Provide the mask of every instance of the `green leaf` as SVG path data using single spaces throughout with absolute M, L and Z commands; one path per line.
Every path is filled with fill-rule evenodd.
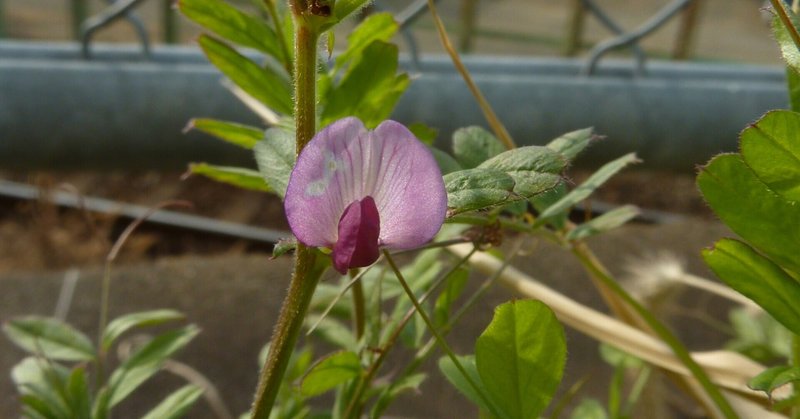
M 476 342 L 476 349 L 475 359 L 478 372 L 491 399 L 509 418 L 538 418 L 548 404 L 560 383 L 566 359 L 566 347 L 563 329 L 551 310 L 542 302 L 531 300 L 520 300 L 502 304 L 496 310 L 492 321 Z
M 579 405 L 574 408 L 570 416 L 570 419 L 607 419 L 608 416 L 604 408 L 600 402 L 595 399 L 583 399 Z
M 534 208 L 539 213 L 541 213 L 548 208 L 563 198 L 569 192 L 566 184 L 562 182 L 555 187 L 531 198 L 530 201 Z M 565 210 L 558 214 L 550 216 L 547 221 L 557 229 L 563 229 L 569 216 L 569 212 Z
M 68 380 L 70 373 L 68 369 L 59 364 L 35 357 L 27 357 L 11 369 L 11 378 L 22 397 L 23 404 L 29 406 L 42 416 L 60 418 L 69 416 L 70 409 L 65 398 L 64 387 Z
M 734 239 L 722 239 L 716 243 L 713 249 L 707 249 L 703 251 L 703 258 L 720 279 L 737 291 L 754 301 L 778 321 L 796 334 L 800 334 L 800 282 L 791 277 L 778 266 L 768 259 L 758 253 L 746 244 Z
M 452 156 L 445 152 L 434 147 L 429 147 L 429 149 L 433 155 L 443 175 L 446 175 L 453 172 L 458 171 L 463 169 L 458 163 Z
M 791 201 L 800 201 L 800 114 L 790 111 L 771 111 L 754 124 L 750 126 L 742 132 L 740 143 L 741 153 L 746 163 L 769 188 Z
M 392 382 L 378 397 L 371 411 L 370 417 L 375 418 L 380 418 L 393 400 L 403 393 L 411 390 L 418 391 L 419 387 L 426 378 L 428 374 L 422 373 L 415 374 L 404 376 Z
M 287 253 L 295 250 L 297 246 L 297 241 L 295 237 L 293 237 L 286 239 L 282 239 L 278 241 L 273 248 L 273 251 L 271 259 L 277 258 Z
M 789 92 L 790 105 L 790 109 L 796 112 L 800 112 L 800 73 L 793 68 L 787 66 L 786 72 L 788 92 Z
M 411 124 L 407 127 L 414 135 L 418 139 L 422 142 L 430 147 L 432 147 L 438 135 L 438 130 L 423 123 L 419 122 L 416 122 Z
M 561 154 L 563 156 L 570 162 L 574 160 L 580 152 L 582 152 L 596 137 L 593 132 L 593 128 L 586 128 L 567 133 L 553 140 L 545 146 L 546 147 Z
M 463 395 L 482 410 L 486 412 L 490 410 L 483 400 L 475 390 L 464 377 L 450 358 L 446 356 L 439 358 L 438 365 L 440 370 L 448 381 Z M 483 394 L 489 394 L 478 372 L 475 361 L 475 356 L 469 355 L 467 356 L 457 356 L 459 363 L 463 366 L 471 380 L 477 385 Z
M 269 67 L 261 66 L 241 54 L 221 41 L 207 35 L 201 35 L 198 39 L 198 43 L 211 62 L 224 74 L 243 90 L 259 101 L 276 111 L 291 116 L 293 107 L 291 92 L 288 79 L 281 76 Z
M 436 278 L 443 268 L 443 264 L 440 258 L 442 252 L 440 248 L 428 249 L 418 253 L 411 263 L 402 267 L 401 272 L 404 278 L 406 278 L 411 289 L 416 293 L 425 291 L 428 287 Z M 399 316 L 412 306 L 411 302 L 405 297 L 403 289 L 397 281 L 387 281 L 382 284 L 381 294 L 384 300 L 397 297 L 403 295 L 397 302 L 394 310 L 394 314 Z
M 161 334 L 137 350 L 114 371 L 109 380 L 110 392 L 108 406 L 112 407 L 123 400 L 146 380 L 159 371 L 164 361 L 188 344 L 200 331 L 195 325 L 189 325 L 183 328 Z
M 445 289 L 441 292 L 436 301 L 434 307 L 433 319 L 436 326 L 442 326 L 447 323 L 452 306 L 461 295 L 464 289 L 470 274 L 470 269 L 462 265 L 449 274 L 445 280 Z
M 242 12 L 233 6 L 223 1 L 215 0 L 180 0 L 178 6 L 183 14 L 196 23 L 228 40 L 247 47 L 255 48 L 268 54 L 281 62 L 288 62 L 288 57 L 284 57 L 275 31 L 261 19 Z
M 615 367 L 630 368 L 640 368 L 644 366 L 644 362 L 640 359 L 608 344 L 602 343 L 599 346 L 600 355 L 603 360 L 610 365 Z
M 261 129 L 231 122 L 220 121 L 213 119 L 196 118 L 191 120 L 185 129 L 185 131 L 193 129 L 209 134 L 230 143 L 246 149 L 252 149 L 254 145 L 263 139 L 265 132 Z
M 398 30 L 398 26 L 391 14 L 385 12 L 372 14 L 362 21 L 351 33 L 348 37 L 348 43 L 347 48 L 344 52 L 337 56 L 335 66 L 333 71 L 337 71 L 342 68 L 350 61 L 362 54 L 363 50 L 375 41 L 379 41 L 388 42 Z M 337 2 L 336 8 L 340 7 L 340 2 Z
M 504 152 L 480 164 L 477 168 L 494 169 L 508 173 L 515 182 L 514 193 L 524 198 L 528 198 L 551 189 L 558 185 L 562 179 L 560 174 L 568 164 L 562 155 L 545 147 L 535 146 L 526 146 Z
M 154 408 L 147 413 L 142 419 L 175 419 L 182 418 L 187 411 L 198 399 L 203 393 L 203 389 L 197 386 L 190 384 L 178 389 L 166 398 Z
M 373 41 L 364 49 L 362 53 L 350 66 L 339 84 L 327 90 L 327 104 L 322 112 L 321 121 L 321 126 L 325 126 L 337 120 L 347 116 L 355 116 L 362 120 L 366 127 L 372 129 L 389 116 L 400 97 L 411 82 L 406 74 L 396 75 L 398 67 L 398 49 L 396 45 L 380 41 Z
M 726 154 L 715 157 L 700 173 L 697 178 L 697 184 L 707 202 L 719 217 L 737 234 L 783 267 L 791 270 L 797 274 L 800 273 L 800 234 L 800 205 L 790 203 L 768 188 L 745 163 L 738 154 Z
M 632 205 L 627 205 L 617 208 L 578 226 L 569 232 L 566 236 L 567 240 L 580 240 L 618 227 L 626 223 L 640 214 L 639 209 Z
M 267 183 L 259 171 L 243 168 L 212 165 L 205 163 L 190 164 L 189 169 L 191 173 L 201 175 L 219 182 L 235 186 L 240 188 L 265 192 L 273 192 L 273 190 Z
M 729 311 L 729 322 L 735 332 L 735 338 L 725 344 L 726 348 L 739 352 L 765 365 L 773 364 L 777 361 L 783 359 L 791 359 L 791 346 L 792 336 L 791 332 L 778 322 L 770 315 L 762 311 L 755 311 L 742 307 Z
M 68 417 L 69 413 L 58 413 L 53 410 L 51 405 L 46 401 L 32 395 L 29 394 L 20 396 L 19 400 L 22 405 L 23 418 L 30 419 L 60 419 L 66 417 Z
M 505 202 L 513 193 L 515 183 L 513 178 L 504 172 L 495 169 L 475 168 L 450 173 L 444 176 L 444 180 L 448 198 L 449 215 L 455 215 L 459 213 L 480 209 Z
M 283 38 L 286 44 L 286 51 L 289 55 L 287 62 L 294 63 L 294 57 L 295 44 L 294 33 L 294 23 L 293 14 L 290 7 L 286 4 L 287 7 L 280 8 L 278 13 L 283 15 L 281 20 L 282 26 Z M 281 2 L 278 2 L 277 6 L 281 6 Z
M 75 367 L 67 380 L 66 393 L 71 412 L 75 418 L 91 418 L 91 400 L 86 377 L 86 372 L 84 367 Z
M 102 343 L 102 347 L 104 351 L 108 350 L 116 339 L 118 339 L 121 335 L 134 328 L 154 326 L 169 322 L 186 319 L 184 315 L 176 310 L 168 309 L 159 309 L 150 311 L 127 314 L 112 320 L 106 327 L 103 332 Z
M 748 387 L 757 391 L 762 391 L 766 393 L 771 397 L 773 392 L 779 388 L 788 384 L 796 382 L 800 382 L 800 367 L 796 366 L 784 366 L 786 365 L 769 368 L 751 379 L 748 383 Z
M 107 419 L 110 414 L 110 407 L 109 405 L 111 392 L 109 386 L 103 386 L 98 392 L 93 404 L 92 409 L 92 419 Z
M 359 376 L 363 369 L 361 365 L 359 357 L 356 353 L 347 351 L 341 351 L 328 356 L 323 359 L 311 368 L 307 375 L 303 378 L 300 388 L 303 395 L 307 397 L 312 397 L 327 392 L 335 387 Z
M 362 8 L 369 4 L 370 0 L 338 0 L 335 4 L 334 10 L 334 14 L 337 20 L 341 21 Z
M 261 175 L 272 190 L 279 196 L 283 198 L 285 194 L 291 172 L 294 166 L 296 158 L 294 133 L 278 128 L 270 128 L 265 133 L 265 139 L 254 146 L 254 155 Z
M 308 315 L 306 318 L 307 325 L 311 325 L 316 324 L 313 334 L 332 344 L 349 351 L 356 351 L 358 347 L 358 343 L 350 328 L 339 321 L 328 317 L 319 320 L 321 316 L 315 315 Z
M 89 361 L 95 359 L 95 350 L 89 338 L 79 331 L 68 324 L 58 319 L 38 316 L 26 316 L 8 321 L 3 326 L 3 330 L 9 339 L 21 348 L 31 353 L 40 354 L 48 359 L 54 360 L 77 361 Z
M 456 130 L 453 135 L 453 150 L 455 158 L 464 169 L 471 169 L 477 167 L 485 161 L 505 151 L 506 147 L 491 133 L 479 126 L 471 126 Z
M 778 17 L 774 17 L 772 24 L 772 27 L 775 38 L 778 43 L 785 62 L 796 71 L 800 71 L 800 52 L 799 47 L 795 44 L 789 31 Z M 797 29 L 798 22 L 797 17 L 789 10 L 787 14 Z
M 585 199 L 606 182 L 610 178 L 628 165 L 639 161 L 634 153 L 630 153 L 604 165 L 599 169 L 580 185 L 572 190 L 558 201 L 546 209 L 541 213 L 537 222 L 542 222 L 553 216 L 557 215 L 572 207 Z

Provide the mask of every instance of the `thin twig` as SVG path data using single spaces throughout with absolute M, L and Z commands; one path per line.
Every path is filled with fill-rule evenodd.
M 512 266 L 508 266 L 499 277 L 500 284 L 525 297 L 539 299 L 550 307 L 554 311 L 561 322 L 597 340 L 610 344 L 659 367 L 684 375 L 688 374 L 688 370 L 678 360 L 665 343 L 627 324 L 577 302 L 564 295 L 557 292 Z M 752 397 L 765 398 L 763 394 L 749 390 L 746 386 L 746 381 L 766 368 L 736 353 L 728 351 L 714 351 L 712 352 L 696 352 L 692 354 L 709 372 L 717 385 Z M 502 268 L 502 261 L 484 253 L 477 253 L 468 262 L 484 274 L 491 275 Z M 448 247 L 449 251 L 458 256 L 463 256 L 472 249 L 466 245 Z
M 350 418 L 354 413 L 358 413 L 356 407 L 360 402 L 359 400 L 367 387 L 377 373 L 405 327 L 417 310 L 415 306 L 411 306 L 389 336 L 378 352 L 378 356 L 370 365 L 367 371 L 358 383 L 345 412 L 344 418 Z M 448 277 L 465 263 L 478 250 L 473 246 L 473 250 L 469 252 L 464 256 L 447 272 L 434 282 L 432 286 L 420 297 L 419 302 L 424 303 L 433 293 Z M 414 371 L 408 369 L 405 371 Z
M 442 350 L 444 351 L 467 382 L 481 399 L 495 418 L 500 416 L 490 399 L 470 376 L 467 372 L 445 340 L 437 330 L 404 278 L 388 251 L 384 250 L 383 252 L 388 263 L 394 272 L 401 286 L 409 298 L 431 333 L 433 334 Z
M 334 298 L 329 304 L 319 317 L 319 318 L 309 329 L 306 334 L 306 336 L 310 336 L 316 329 L 319 325 L 327 316 L 334 307 L 349 289 L 369 271 L 376 264 L 374 264 L 361 271 L 346 284 Z
M 442 44 L 449 55 L 454 65 L 461 75 L 481 108 L 488 123 L 499 140 L 505 145 L 507 149 L 515 149 L 516 145 L 508 132 L 478 87 L 474 82 L 469 72 L 461 61 L 457 52 L 451 43 L 445 29 L 444 24 L 438 14 L 435 6 L 432 0 L 428 0 L 428 7 L 436 27 Z
M 104 366 L 105 354 L 102 348 L 102 343 L 103 335 L 108 319 L 109 304 L 111 280 L 111 271 L 112 265 L 123 246 L 132 234 L 147 218 L 160 209 L 168 207 L 179 207 L 192 208 L 192 203 L 188 201 L 178 200 L 168 200 L 160 203 L 152 207 L 146 212 L 129 224 L 127 228 L 123 231 L 113 245 L 106 258 L 101 288 L 101 297 L 97 339 L 99 352 L 97 358 L 97 379 L 98 385 L 102 385 L 105 381 L 104 372 Z

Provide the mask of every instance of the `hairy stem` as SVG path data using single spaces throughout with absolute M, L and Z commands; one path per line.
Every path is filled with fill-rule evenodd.
M 276 325 L 273 333 L 268 357 L 260 376 L 259 383 L 251 413 L 251 418 L 268 419 L 278 393 L 280 385 L 301 329 L 306 312 L 323 270 L 315 266 L 316 251 L 298 243 L 293 276 Z M 299 9 L 295 7 L 295 65 L 294 69 L 295 91 L 295 109 L 296 151 L 298 155 L 315 134 L 315 104 L 317 45 L 319 34 L 313 27 L 307 24 L 303 15 L 298 13 Z
M 322 272 L 314 267 L 316 252 L 298 243 L 295 267 L 287 295 L 283 303 L 277 324 L 274 329 L 267 360 L 260 374 L 259 383 L 251 413 L 251 419 L 268 419 L 278 393 L 288 363 L 301 329 L 306 312 Z
M 315 29 L 305 23 L 302 17 L 298 17 L 295 21 L 295 67 L 294 72 L 295 90 L 295 112 L 296 144 L 296 152 L 298 156 L 307 143 L 312 139 L 316 131 L 316 93 L 317 47 L 319 35 Z

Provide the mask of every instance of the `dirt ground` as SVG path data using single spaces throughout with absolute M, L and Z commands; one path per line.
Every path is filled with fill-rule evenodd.
M 288 231 L 280 203 L 274 196 L 239 189 L 194 176 L 182 181 L 181 173 L 164 173 L 149 171 L 132 173 L 69 173 L 47 172 L 28 174 L 10 172 L 0 173 L 0 178 L 65 191 L 75 191 L 86 196 L 95 196 L 150 207 L 166 201 L 186 201 L 192 204 L 191 208 L 174 207 L 174 210 L 243 224 Z M 0 275 L 11 272 L 61 269 L 102 263 L 112 243 L 131 220 L 83 211 L 60 208 L 43 201 L 22 201 L 0 198 Z M 613 179 L 594 196 L 597 201 L 612 204 L 635 204 L 647 209 L 708 218 L 712 217 L 697 191 L 691 174 L 667 175 L 658 172 L 637 170 L 623 173 Z M 118 259 L 121 264 L 184 254 L 207 255 L 225 253 L 265 252 L 269 249 L 249 242 L 171 230 L 146 225 L 129 239 Z M 572 183 L 579 183 L 591 173 L 579 169 L 569 178 Z

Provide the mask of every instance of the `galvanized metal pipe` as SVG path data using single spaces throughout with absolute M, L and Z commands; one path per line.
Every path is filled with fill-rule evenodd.
M 94 61 L 81 60 L 77 44 L 47 45 L 24 43 L 0 43 L 0 167 L 9 168 L 91 168 L 182 167 L 188 162 L 204 160 L 222 164 L 253 164 L 249 153 L 199 134 L 182 135 L 181 129 L 192 117 L 212 117 L 254 124 L 260 122 L 219 83 L 221 76 L 196 49 L 183 47 L 155 47 L 150 61 L 142 62 L 139 47 L 114 48 L 98 45 L 93 48 Z M 783 69 L 773 67 L 657 62 L 649 62 L 646 77 L 635 77 L 631 62 L 605 62 L 592 77 L 580 77 L 581 60 L 465 57 L 467 66 L 518 144 L 541 144 L 564 132 L 592 125 L 608 138 L 588 151 L 582 162 L 594 165 L 630 151 L 636 151 L 650 168 L 688 171 L 717 152 L 736 150 L 738 132 L 768 110 L 787 106 Z M 392 117 L 404 123 L 424 122 L 440 130 L 440 143 L 445 146 L 451 133 L 461 126 L 484 123 L 483 116 L 446 56 L 421 57 L 420 71 Z

